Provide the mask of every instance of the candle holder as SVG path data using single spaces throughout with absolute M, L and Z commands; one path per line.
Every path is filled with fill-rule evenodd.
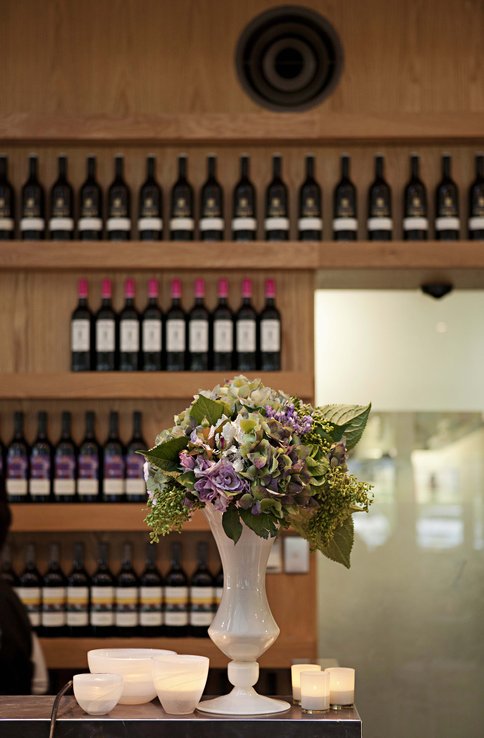
M 354 705 L 355 679 L 355 669 L 344 667 L 331 667 L 326 670 L 330 677 L 330 702 L 332 710 L 339 710 L 347 708 L 352 708 Z
M 174 655 L 172 656 L 161 656 L 153 659 L 153 677 L 156 691 L 164 711 L 169 714 L 182 715 L 192 713 L 198 705 L 207 681 L 209 666 L 209 660 L 206 656 L 186 655 Z
M 295 705 L 299 705 L 301 701 L 301 697 L 300 674 L 304 671 L 321 671 L 321 666 L 317 664 L 307 664 L 304 663 L 300 664 L 293 664 L 291 667 L 292 693 L 293 693 L 293 702 Z
M 300 671 L 301 700 L 301 709 L 303 713 L 312 714 L 316 714 L 329 711 L 330 707 L 330 675 L 324 671 L 310 670 L 312 671 Z

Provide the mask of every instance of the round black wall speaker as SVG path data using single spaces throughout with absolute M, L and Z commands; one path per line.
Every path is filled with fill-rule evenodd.
M 343 52 L 339 37 L 329 22 L 315 11 L 297 6 L 279 6 L 259 15 L 246 26 L 239 39 L 236 51 L 236 68 L 242 85 L 251 98 L 266 108 L 278 111 L 304 110 L 318 104 L 333 90 L 339 79 L 343 64 Z

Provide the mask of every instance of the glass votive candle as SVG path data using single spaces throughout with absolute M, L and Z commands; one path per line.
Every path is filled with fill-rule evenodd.
M 295 704 L 299 704 L 301 700 L 300 673 L 303 671 L 321 671 L 321 666 L 317 664 L 307 664 L 303 663 L 301 664 L 293 664 L 291 667 L 291 675 L 292 685 L 293 701 Z
M 73 690 L 75 698 L 81 708 L 90 715 L 104 715 L 108 713 L 116 706 L 120 699 L 123 689 L 123 679 L 121 675 L 113 673 L 102 673 L 96 674 L 85 673 L 73 675 Z
M 344 667 L 331 667 L 326 670 L 330 676 L 330 700 L 331 708 L 337 710 L 346 707 L 352 707 L 354 703 L 355 681 L 355 669 Z
M 301 699 L 301 708 L 303 712 L 310 713 L 318 713 L 328 711 L 330 707 L 330 675 L 325 671 L 314 671 L 300 671 L 300 677 Z
M 162 706 L 166 713 L 179 715 L 192 713 L 198 704 L 202 695 L 208 677 L 209 661 L 208 657 L 192 655 L 174 655 L 172 656 L 161 656 L 153 659 L 153 678 L 156 691 Z

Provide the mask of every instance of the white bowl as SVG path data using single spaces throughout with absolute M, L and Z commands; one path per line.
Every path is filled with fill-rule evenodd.
M 88 651 L 88 663 L 91 673 L 113 673 L 121 675 L 123 679 L 123 689 L 119 704 L 145 704 L 156 697 L 156 690 L 154 686 L 152 672 L 152 661 L 155 656 L 174 655 L 174 651 L 159 649 L 137 649 L 123 648 L 121 649 L 96 649 Z
M 159 656 L 153 660 L 153 677 L 156 691 L 164 711 L 170 714 L 191 714 L 195 709 L 199 702 L 206 684 L 209 668 L 209 658 L 204 656 L 188 655 Z
M 123 679 L 121 675 L 115 673 L 91 674 L 83 674 L 74 675 L 73 680 L 73 689 L 75 698 L 82 709 L 90 715 L 104 715 L 110 712 L 116 705 L 119 701 L 123 690 Z

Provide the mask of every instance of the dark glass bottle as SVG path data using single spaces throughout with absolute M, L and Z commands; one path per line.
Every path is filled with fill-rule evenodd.
M 281 318 L 280 313 L 275 304 L 276 290 L 275 282 L 272 278 L 265 281 L 265 305 L 259 316 L 259 337 L 260 359 L 260 369 L 264 371 L 279 371 L 281 368 Z
M 116 579 L 115 592 L 115 626 L 118 636 L 127 637 L 136 635 L 139 623 L 139 614 L 138 610 L 139 600 L 139 581 L 132 565 L 132 545 L 124 542 L 123 549 L 121 569 Z
M 74 235 L 74 195 L 72 187 L 67 178 L 67 158 L 64 154 L 58 157 L 58 175 L 57 179 L 53 185 L 50 194 L 50 212 L 49 229 L 51 240 L 71 240 Z
M 208 637 L 208 628 L 212 621 L 214 614 L 214 579 L 208 568 L 208 544 L 203 541 L 197 543 L 197 567 L 191 578 L 189 592 L 190 606 L 189 631 L 192 636 L 199 637 Z
M 155 171 L 156 159 L 154 155 L 147 156 L 147 165 L 146 178 L 140 189 L 139 196 L 139 206 L 138 229 L 140 241 L 157 241 L 162 239 L 163 235 L 163 227 L 162 214 L 163 210 L 162 193 L 161 189 L 156 179 Z
M 282 179 L 282 157 L 279 155 L 274 155 L 272 161 L 273 177 L 266 190 L 265 209 L 265 237 L 267 241 L 287 241 L 289 238 L 289 204 L 288 189 Z
M 165 635 L 168 637 L 182 637 L 188 635 L 189 613 L 189 604 L 188 581 L 187 576 L 181 565 L 182 548 L 180 542 L 175 542 L 170 545 L 171 565 L 169 570 L 165 578 L 164 599 L 165 603 Z
M 315 157 L 309 154 L 306 158 L 306 177 L 299 191 L 299 217 L 298 226 L 299 240 L 304 241 L 320 241 L 322 237 L 323 222 L 322 217 L 322 195 L 321 188 L 315 178 Z
M 11 548 L 9 544 L 5 544 L 2 550 L 0 568 L 0 579 L 9 583 L 12 588 L 17 588 L 18 584 L 18 578 L 12 564 Z
M 141 637 L 160 637 L 162 632 L 163 620 L 163 579 L 156 565 L 156 546 L 148 543 L 146 549 L 146 561 L 144 570 L 140 577 L 139 627 L 139 633 Z
M 86 179 L 81 187 L 79 195 L 79 213 L 78 230 L 80 240 L 89 241 L 101 240 L 103 236 L 103 195 L 102 190 L 96 179 L 96 157 L 92 155 L 87 157 L 87 174 Z
M 350 157 L 345 154 L 341 156 L 341 178 L 335 188 L 333 196 L 333 239 L 336 241 L 353 241 L 357 240 L 357 232 L 358 228 L 357 217 L 357 195 L 355 186 L 350 178 Z
M 470 240 L 484 240 L 484 154 L 478 154 L 475 158 L 475 169 L 476 177 L 469 190 L 469 217 L 468 228 Z
M 207 157 L 207 178 L 201 189 L 200 202 L 200 236 L 202 241 L 221 241 L 224 237 L 224 201 L 223 190 L 216 177 L 216 156 L 212 155 Z
M 25 567 L 19 576 L 16 588 L 16 592 L 26 609 L 33 629 L 39 629 L 41 621 L 42 583 L 42 579 L 36 566 L 36 558 L 35 545 L 31 543 L 26 545 L 25 554 Z
M 89 371 L 92 369 L 93 357 L 92 344 L 93 346 L 93 316 L 88 304 L 88 283 L 87 279 L 80 279 L 78 283 L 78 303 L 71 316 L 71 371 Z
M 29 156 L 29 176 L 22 188 L 21 195 L 21 215 L 20 226 L 21 236 L 23 240 L 43 240 L 45 236 L 45 193 L 43 188 L 38 179 L 38 160 L 36 154 Z
M 97 568 L 91 578 L 89 616 L 89 622 L 92 634 L 96 637 L 104 638 L 113 635 L 114 623 L 114 578 L 108 566 L 109 546 L 108 542 L 100 542 L 98 549 L 98 557 Z
M 114 371 L 116 367 L 116 314 L 113 309 L 112 304 L 112 285 L 111 280 L 103 278 L 101 292 L 102 300 L 101 305 L 94 318 L 95 324 L 95 369 L 98 371 Z
M 391 190 L 384 177 L 384 157 L 378 154 L 375 158 L 375 178 L 369 189 L 368 202 L 368 239 L 374 241 L 380 241 L 391 240 L 393 224 L 392 221 L 392 211 Z
M 12 240 L 15 236 L 15 194 L 14 189 L 8 179 L 8 157 L 4 155 L 0 155 L 0 240 Z
M 77 456 L 77 449 L 71 435 L 71 413 L 67 411 L 63 411 L 61 418 L 61 437 L 55 449 L 54 458 L 54 479 L 53 488 L 54 500 L 57 502 L 76 502 Z
M 218 281 L 218 303 L 212 314 L 213 354 L 213 369 L 216 371 L 224 371 L 233 369 L 234 359 L 234 318 L 233 313 L 228 304 L 228 291 L 229 285 L 227 279 L 223 278 Z
M 66 623 L 70 637 L 82 637 L 88 635 L 90 630 L 89 625 L 89 603 L 90 581 L 89 577 L 84 567 L 84 544 L 81 542 L 75 542 L 74 547 L 73 566 L 67 578 L 66 603 Z
M 191 241 L 194 237 L 194 196 L 193 189 L 187 178 L 187 158 L 185 154 L 178 157 L 178 178 L 173 187 L 171 192 L 170 209 L 170 239 L 174 241 Z
M 95 437 L 95 414 L 92 410 L 85 413 L 85 435 L 79 447 L 78 458 L 78 474 L 77 489 L 79 502 L 91 503 L 100 501 L 101 449 Z
M 191 371 L 206 371 L 209 367 L 209 338 L 210 314 L 205 305 L 205 283 L 203 279 L 199 278 L 195 280 L 195 300 L 193 305 L 187 316 L 188 328 L 188 369 Z
M 184 371 L 186 364 L 186 315 L 181 305 L 182 286 L 180 279 L 173 279 L 171 283 L 171 294 L 172 300 L 171 305 L 166 314 L 165 319 L 166 366 L 167 371 Z
M 14 433 L 13 438 L 7 449 L 6 456 L 6 488 L 7 498 L 9 502 L 28 502 L 29 454 L 29 448 L 24 435 L 24 413 L 17 410 L 14 414 Z
M 437 240 L 458 240 L 460 229 L 459 206 L 459 195 L 457 186 L 451 176 L 451 155 L 442 155 L 442 178 L 437 187 L 436 194 L 436 209 L 435 234 Z
M 52 463 L 53 453 L 52 445 L 49 441 L 47 433 L 47 413 L 43 411 L 38 411 L 38 426 L 37 437 L 31 447 L 30 454 L 30 470 L 29 491 L 31 502 L 48 502 L 51 498 Z
M 252 304 L 252 280 L 245 278 L 242 284 L 242 303 L 235 315 L 235 337 L 236 345 L 235 368 L 241 371 L 253 371 L 257 369 L 257 314 Z
M 120 350 L 119 359 L 119 367 L 120 371 L 136 371 L 139 369 L 140 355 L 140 317 L 134 303 L 135 297 L 135 281 L 131 278 L 126 278 L 124 286 L 125 303 L 118 316 L 119 326 L 119 346 Z
M 125 467 L 125 471 L 126 477 L 125 482 L 126 498 L 128 502 L 144 502 L 146 498 L 146 487 L 143 469 L 145 459 L 136 451 L 147 450 L 147 445 L 142 436 L 142 415 L 140 411 L 133 411 L 133 431 L 131 439 L 126 446 Z
M 159 284 L 157 279 L 152 278 L 148 282 L 148 302 L 144 310 L 141 315 L 141 343 L 142 347 L 141 360 L 141 368 L 145 371 L 160 371 L 162 367 L 163 331 L 163 314 L 159 306 Z
M 58 543 L 51 543 L 49 547 L 49 561 L 48 568 L 42 579 L 41 629 L 41 634 L 45 637 L 59 637 L 66 634 L 66 579 L 62 571 L 60 564 L 60 547 Z
M 426 240 L 428 236 L 428 213 L 427 194 L 425 186 L 419 176 L 419 156 L 414 154 L 410 157 L 411 171 L 410 179 L 404 190 L 404 211 L 403 230 L 404 240 Z
M 103 493 L 102 497 L 104 502 L 121 502 L 125 500 L 125 487 L 124 482 L 125 476 L 124 449 L 119 437 L 119 414 L 115 411 L 111 411 L 109 417 L 109 432 L 107 441 L 104 447 L 103 464 Z
M 256 239 L 257 227 L 256 212 L 257 208 L 255 188 L 249 177 L 250 156 L 244 155 L 240 157 L 240 178 L 234 189 L 233 198 L 232 236 L 234 241 L 253 241 Z
M 131 239 L 131 194 L 129 188 L 124 179 L 124 157 L 118 154 L 115 158 L 115 176 L 113 181 L 108 190 L 108 210 L 107 229 L 108 239 L 113 241 L 126 241 Z

